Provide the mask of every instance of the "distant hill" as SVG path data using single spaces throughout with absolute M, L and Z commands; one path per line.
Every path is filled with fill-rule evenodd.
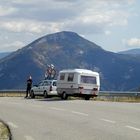
M 120 54 L 125 54 L 134 55 L 135 56 L 140 55 L 140 48 L 136 48 L 138 49 L 131 49 L 129 50 L 117 52 Z
M 0 60 L 0 89 L 7 89 L 26 88 L 26 80 L 29 75 L 32 75 L 34 84 L 44 78 L 44 74 L 47 68 L 47 64 L 54 64 L 58 72 L 60 70 L 70 68 L 84 68 L 94 70 L 100 72 L 101 84 L 101 90 L 130 90 L 140 86 L 140 61 L 133 57 L 112 52 L 106 51 L 99 46 L 94 43 L 87 40 L 77 34 L 78 33 L 64 31 L 56 33 L 47 35 L 36 40 L 25 47 L 19 50 Z
M 0 52 L 0 59 L 1 59 L 9 55 L 11 52 Z

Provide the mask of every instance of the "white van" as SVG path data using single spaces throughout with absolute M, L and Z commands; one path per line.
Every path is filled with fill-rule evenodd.
M 67 69 L 69 70 L 64 70 L 60 71 L 58 76 L 57 83 L 57 89 L 58 95 L 60 95 L 62 99 L 67 99 L 68 96 L 81 96 L 85 98 L 85 100 L 89 100 L 91 96 L 92 97 L 96 97 L 97 96 L 99 91 L 100 85 L 99 73 L 91 71 L 92 70 L 80 69 Z

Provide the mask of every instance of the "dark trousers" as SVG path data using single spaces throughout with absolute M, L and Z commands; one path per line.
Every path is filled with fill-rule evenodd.
M 26 96 L 24 97 L 28 97 L 29 94 L 30 96 L 31 88 L 32 87 L 27 87 L 26 92 Z

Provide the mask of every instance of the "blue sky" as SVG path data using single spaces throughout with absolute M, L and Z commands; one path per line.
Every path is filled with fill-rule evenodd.
M 57 32 L 62 31 L 72 31 L 77 33 L 87 39 L 95 43 L 100 46 L 104 49 L 110 51 L 116 52 L 129 49 L 140 48 L 140 30 L 139 26 L 140 20 L 140 10 L 139 6 L 140 4 L 140 0 L 87 0 L 89 1 L 83 0 L 0 0 L 0 52 L 14 51 L 25 46 L 33 41 L 38 38 L 48 34 Z

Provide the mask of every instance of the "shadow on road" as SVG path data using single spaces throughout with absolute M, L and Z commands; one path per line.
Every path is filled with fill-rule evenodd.
M 58 97 L 54 97 L 42 98 L 36 99 L 36 101 L 44 101 L 51 102 L 58 101 L 56 102 L 61 101 L 62 102 L 67 101 L 76 100 L 74 99 L 69 98 L 66 100 L 61 99 L 61 97 L 56 96 Z
M 65 101 L 59 98 L 48 98 L 46 99 L 36 99 L 36 101 L 48 101 L 46 102 L 50 101 L 48 102 L 52 101 L 54 102 L 55 101 Z

